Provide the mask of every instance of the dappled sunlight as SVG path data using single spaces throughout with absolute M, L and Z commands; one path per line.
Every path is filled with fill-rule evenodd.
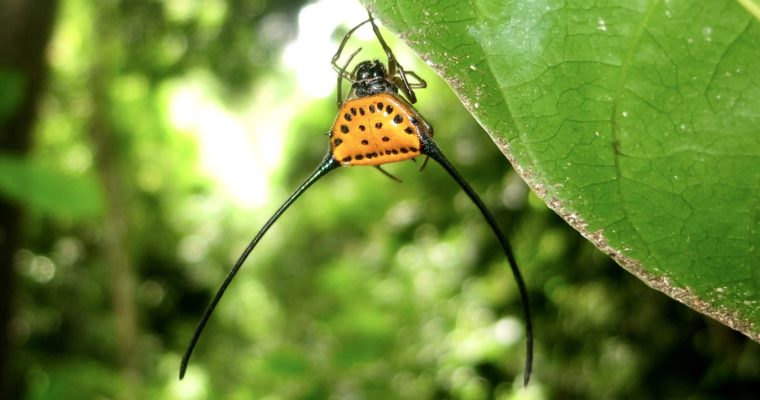
M 175 129 L 192 134 L 196 137 L 200 151 L 200 162 L 202 169 L 217 181 L 223 189 L 239 204 L 249 207 L 259 207 L 268 201 L 269 185 L 268 176 L 272 169 L 272 155 L 281 153 L 276 146 L 254 146 L 242 118 L 221 106 L 219 102 L 209 96 L 209 82 L 204 78 L 192 75 L 173 84 L 169 101 L 169 118 Z M 271 163 L 266 165 L 265 160 Z
M 175 376 L 170 375 L 167 384 L 168 388 L 167 392 L 168 398 L 192 400 L 202 400 L 208 398 L 208 376 L 204 373 L 200 367 L 190 367 L 186 375 L 183 380 L 177 380 Z M 174 368 L 178 360 L 172 359 L 173 363 L 167 365 Z
M 304 6 L 298 16 L 298 35 L 282 52 L 281 62 L 289 74 L 293 74 L 297 83 L 290 92 L 282 92 L 283 86 L 275 80 L 262 80 L 254 86 L 248 105 L 237 111 L 229 109 L 213 96 L 214 82 L 209 76 L 195 73 L 173 83 L 169 100 L 169 118 L 175 129 L 193 134 L 199 143 L 201 167 L 241 206 L 255 208 L 269 204 L 270 178 L 283 161 L 283 148 L 291 120 L 298 115 L 293 112 L 315 100 L 326 97 L 335 90 L 336 76 L 331 66 L 330 60 L 338 44 L 332 34 L 341 25 L 348 26 L 366 18 L 366 11 L 357 3 L 347 3 L 337 0 L 324 0 Z M 367 40 L 374 36 L 368 27 L 355 33 L 358 40 Z
M 331 59 L 337 48 L 338 43 L 333 39 L 333 32 L 341 25 L 351 26 L 366 18 L 366 12 L 358 2 L 348 2 L 337 0 L 322 0 L 303 7 L 298 17 L 299 31 L 297 39 L 287 46 L 283 52 L 282 59 L 284 66 L 294 73 L 298 86 L 305 96 L 313 99 L 326 97 L 336 88 L 336 75 L 331 65 Z M 367 38 L 366 34 L 358 37 Z

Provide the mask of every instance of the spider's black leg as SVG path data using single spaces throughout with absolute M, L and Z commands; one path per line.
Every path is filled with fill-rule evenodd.
M 408 83 L 409 88 L 426 88 L 427 84 L 425 80 L 420 77 L 413 71 L 404 71 L 405 75 L 411 76 L 417 80 L 419 82 L 415 83 Z
M 383 169 L 380 165 L 376 165 L 375 168 L 381 172 L 383 174 L 389 178 L 397 182 L 402 183 L 403 181 L 399 178 L 390 173 Z
M 396 58 L 390 47 L 386 43 L 374 21 L 372 14 L 368 10 L 369 19 L 376 37 L 380 43 L 387 57 L 388 71 L 388 77 L 393 80 L 397 77 L 401 79 L 400 84 L 396 82 L 398 87 L 402 90 L 408 99 L 412 104 L 416 103 L 416 96 L 410 86 L 406 77 L 408 73 L 404 70 L 402 65 L 398 63 Z
M 350 76 L 345 75 L 346 69 L 355 56 L 363 49 L 360 47 L 350 55 L 347 61 L 339 71 L 337 78 L 337 104 L 339 109 L 343 103 L 342 94 L 342 83 L 343 79 L 347 79 L 353 82 Z
M 231 282 L 253 249 L 268 230 L 289 207 L 313 184 L 330 171 L 340 166 L 338 162 L 334 160 L 331 153 L 328 152 L 324 159 L 311 175 L 308 177 L 268 220 L 249 244 L 238 259 L 230 271 L 205 311 L 196 328 L 182 359 L 179 374 L 180 380 L 184 377 L 188 364 L 189 360 L 202 332 L 206 325 L 211 315 Z
M 419 171 L 422 171 L 426 166 L 430 158 L 430 156 L 428 155 L 426 155 L 425 158 L 422 163 L 419 169 Z
M 400 88 L 401 90 L 410 102 L 411 103 L 416 103 L 416 96 L 413 89 L 421 89 L 427 87 L 427 82 L 412 71 L 401 70 L 403 75 L 399 74 L 390 78 L 396 87 Z M 407 76 L 413 77 L 417 82 L 408 82 Z
M 337 61 L 340 57 L 344 48 L 348 41 L 351 35 L 359 28 L 370 21 L 369 19 L 360 23 L 349 30 L 344 36 L 338 48 L 331 61 L 333 68 L 337 71 L 345 70 L 345 68 L 341 68 L 337 63 Z
M 533 359 L 533 330 L 527 289 L 521 273 L 508 240 L 499 227 L 495 219 L 486 206 L 474 190 L 447 159 L 429 136 L 422 136 L 422 153 L 429 156 L 440 164 L 459 185 L 480 211 L 483 216 L 497 238 L 508 260 L 510 267 L 518 288 L 522 303 L 526 327 L 526 355 L 524 377 L 524 383 L 526 386 L 531 376 Z
M 404 79 L 400 76 L 395 76 L 390 78 L 394 85 L 402 91 L 408 101 L 412 104 L 416 103 L 417 99 L 416 100 L 416 95 L 413 90 L 414 84 L 410 84 Z
M 341 55 L 344 48 L 353 32 L 354 32 L 369 21 L 368 19 L 351 28 L 344 36 L 336 52 L 332 58 L 331 63 L 335 71 L 338 72 L 337 95 L 337 103 L 339 108 L 342 104 L 342 80 L 345 79 L 351 80 L 350 74 L 346 72 L 347 67 L 355 56 L 362 49 L 360 48 L 353 52 L 347 61 L 343 66 L 339 66 L 337 62 Z
M 385 41 L 380 32 L 379 29 L 375 23 L 372 14 L 368 11 L 369 18 L 368 20 L 371 24 L 374 32 L 383 49 L 386 54 L 388 61 L 388 72 L 389 76 L 395 76 L 397 73 L 396 69 L 399 68 L 403 70 L 396 60 L 395 56 L 390 48 Z

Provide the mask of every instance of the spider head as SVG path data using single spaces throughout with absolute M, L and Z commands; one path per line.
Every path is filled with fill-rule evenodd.
M 386 74 L 386 70 L 383 64 L 378 60 L 368 61 L 363 61 L 357 64 L 352 75 L 356 81 L 363 81 L 369 83 L 370 81 L 374 81 L 385 78 Z
M 352 88 L 355 96 L 360 97 L 386 92 L 398 93 L 398 88 L 388 76 L 384 64 L 378 60 L 371 61 L 367 60 L 357 64 L 351 76 L 354 82 Z

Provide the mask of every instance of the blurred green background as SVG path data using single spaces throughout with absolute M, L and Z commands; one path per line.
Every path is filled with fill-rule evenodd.
M 0 399 L 392 399 L 755 398 L 760 391 L 760 345 L 648 288 L 591 246 L 531 194 L 446 85 L 386 30 L 387 38 L 404 65 L 427 79 L 431 87 L 418 91 L 418 109 L 436 129 L 436 141 L 479 192 L 510 236 L 529 286 L 537 336 L 536 360 L 532 384 L 521 388 L 524 351 L 523 321 L 516 289 L 500 249 L 475 207 L 435 163 L 418 173 L 419 164 L 405 163 L 386 167 L 405 182 L 397 184 L 368 167 L 333 171 L 298 201 L 263 240 L 229 290 L 200 341 L 185 380 L 177 379 L 180 358 L 200 315 L 232 263 L 264 221 L 317 164 L 327 148 L 326 134 L 335 116 L 335 77 L 328 62 L 345 30 L 364 19 L 363 8 L 354 1 L 183 0 L 167 2 L 148 0 L 49 0 L 30 2 L 0 1 L 0 9 L 7 10 L 0 33 L 0 221 L 0 294 Z M 381 56 L 368 28 L 348 45 L 365 47 L 358 59 Z

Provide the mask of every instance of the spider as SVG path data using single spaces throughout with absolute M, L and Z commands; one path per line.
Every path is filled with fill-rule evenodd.
M 494 217 L 474 190 L 448 160 L 432 139 L 434 129 L 412 106 L 416 101 L 415 89 L 421 89 L 427 86 L 426 82 L 414 72 L 405 70 L 397 60 L 382 36 L 369 11 L 367 19 L 346 32 L 332 60 L 332 65 L 337 73 L 337 96 L 338 114 L 329 133 L 330 143 L 327 153 L 315 170 L 285 201 L 267 221 L 245 249 L 231 269 L 202 316 L 183 357 L 180 368 L 180 380 L 184 377 L 189 360 L 202 332 L 219 301 L 244 262 L 266 232 L 291 205 L 311 186 L 330 171 L 343 166 L 373 166 L 394 180 L 399 180 L 382 169 L 380 165 L 407 160 L 412 160 L 421 155 L 426 155 L 423 168 L 430 157 L 441 165 L 468 196 L 481 213 L 496 237 L 506 256 L 519 291 L 523 307 L 526 333 L 526 355 L 524 377 L 524 385 L 528 383 L 531 375 L 533 355 L 533 331 L 526 287 L 509 242 L 499 227 Z M 379 59 L 358 62 L 351 73 L 347 72 L 348 66 L 361 49 L 352 52 L 343 66 L 336 64 L 351 35 L 367 23 L 371 25 L 375 35 L 387 57 L 387 69 Z M 352 84 L 345 100 L 343 99 L 342 84 L 345 79 Z

